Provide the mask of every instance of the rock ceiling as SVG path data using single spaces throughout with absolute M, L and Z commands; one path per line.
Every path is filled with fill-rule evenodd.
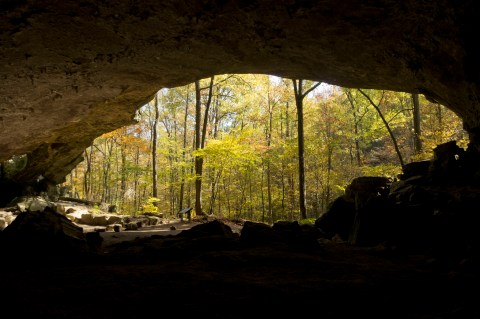
M 30 184 L 41 175 L 58 184 L 81 159 L 81 153 L 97 136 L 133 122 L 135 111 L 149 100 L 159 88 L 184 85 L 213 74 L 236 73 L 260 73 L 315 80 L 347 87 L 375 88 L 420 93 L 447 106 L 463 118 L 465 126 L 473 139 L 480 124 L 479 90 L 480 86 L 480 66 L 476 30 L 479 23 L 479 2 L 436 0 L 427 1 L 283 0 L 217 0 L 161 1 L 111 0 L 59 1 L 48 0 L 30 1 L 7 0 L 0 3 L 0 160 L 5 161 L 14 155 L 29 154 L 26 168 L 13 179 L 19 184 Z

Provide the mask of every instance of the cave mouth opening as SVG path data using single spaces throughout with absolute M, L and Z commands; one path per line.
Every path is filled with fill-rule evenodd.
M 204 158 L 203 195 L 203 207 L 209 213 L 232 215 L 239 211 L 254 220 L 260 218 L 260 212 L 268 206 L 280 213 L 272 218 L 299 219 L 298 205 L 298 116 L 292 79 L 259 74 L 225 74 L 215 76 L 210 89 L 210 77 L 198 81 L 199 124 L 200 144 L 204 133 L 205 139 L 203 147 L 196 149 L 196 92 L 194 83 L 179 87 L 161 89 L 150 101 L 137 110 L 135 117 L 137 123 L 105 134 L 97 138 L 83 153 L 83 161 L 74 168 L 60 186 L 64 195 L 115 205 L 119 212 L 137 213 L 149 206 L 153 198 L 160 202 L 158 209 L 167 215 L 173 216 L 183 208 L 195 205 L 195 157 L 200 154 Z M 414 150 L 413 99 L 410 93 L 379 90 L 362 90 L 370 95 L 378 110 L 357 90 L 323 83 L 304 97 L 304 140 L 305 146 L 307 218 L 314 219 L 325 212 L 330 202 L 344 191 L 346 186 L 357 176 L 387 176 L 394 179 L 402 172 L 392 139 L 379 114 L 384 115 L 397 141 L 399 150 L 406 162 L 431 159 L 434 146 L 455 139 L 462 146 L 467 144 L 460 119 L 446 107 L 419 96 L 423 117 L 422 127 L 423 153 Z M 239 193 L 231 190 L 244 189 L 248 184 L 249 192 Z M 270 205 L 264 204 L 269 192 L 272 197 Z M 247 209 L 238 198 L 247 198 Z M 302 84 L 312 87 L 316 82 L 306 81 Z M 156 154 L 152 154 L 153 144 L 157 145 Z M 271 185 L 267 186 L 266 179 L 269 175 Z M 155 155 L 156 168 L 151 164 Z

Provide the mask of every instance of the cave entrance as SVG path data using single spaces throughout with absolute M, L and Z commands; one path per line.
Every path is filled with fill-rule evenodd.
M 138 110 L 136 117 L 137 123 L 100 136 L 83 153 L 84 160 L 67 176 L 66 182 L 61 185 L 62 192 L 71 196 L 115 205 L 120 213 L 132 214 L 154 209 L 167 216 L 173 216 L 182 209 L 195 206 L 198 189 L 198 159 L 202 158 L 201 191 L 202 212 L 222 216 L 272 222 L 279 219 L 295 220 L 301 218 L 299 207 L 298 117 L 293 82 L 289 79 L 256 74 L 232 75 L 228 74 L 205 79 L 180 87 L 160 90 L 153 99 Z M 305 185 L 306 218 L 313 219 L 324 213 L 330 202 L 344 191 L 344 187 L 355 177 L 366 175 L 394 177 L 401 172 L 397 153 L 388 131 L 392 132 L 400 153 L 406 162 L 431 158 L 432 147 L 454 139 L 462 146 L 466 146 L 467 138 L 460 119 L 443 105 L 430 102 L 420 94 L 422 151 L 415 150 L 414 101 L 412 94 L 401 92 L 351 89 L 323 84 L 303 98 Z M 304 93 L 317 83 L 305 80 L 302 88 Z

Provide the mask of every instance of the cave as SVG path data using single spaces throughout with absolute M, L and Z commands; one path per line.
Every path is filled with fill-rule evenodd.
M 36 1 L 1 1 L 0 76 L 0 162 L 21 157 L 22 168 L 0 181 L 0 206 L 38 187 L 45 189 L 63 182 L 68 173 L 82 160 L 82 152 L 97 136 L 134 122 L 135 112 L 160 89 L 181 86 L 212 75 L 256 73 L 312 80 L 345 87 L 389 90 L 422 94 L 428 99 L 446 106 L 460 117 L 469 136 L 468 159 L 464 174 L 469 177 L 461 192 L 472 190 L 478 184 L 480 151 L 480 55 L 476 34 L 480 20 L 479 2 L 468 0 L 413 1 L 251 0 L 138 1 L 134 0 Z M 162 265 L 118 260 L 61 268 L 57 265 L 33 270 L 23 263 L 10 270 L 19 280 L 8 280 L 8 304 L 15 305 L 18 313 L 57 318 L 116 317 L 124 315 L 133 318 L 146 316 L 155 307 L 156 293 L 168 314 L 207 315 L 243 318 L 249 315 L 294 315 L 316 313 L 327 318 L 361 315 L 386 318 L 476 318 L 480 314 L 475 306 L 476 292 L 468 293 L 478 282 L 479 259 L 460 260 L 464 272 L 443 269 L 437 261 L 415 264 L 418 255 L 403 255 L 384 261 L 376 249 L 369 247 L 367 259 L 357 247 L 346 247 L 337 259 L 330 257 L 330 263 L 317 264 L 312 257 L 291 254 L 286 258 L 274 253 L 267 261 L 268 249 L 256 250 L 247 256 L 214 252 L 202 257 L 161 260 Z M 68 305 L 75 296 L 83 309 L 70 309 Z M 106 298 L 111 305 L 102 307 L 99 298 Z M 167 291 L 156 291 L 162 284 Z M 479 203 L 471 200 L 466 207 Z M 251 273 L 240 270 L 244 265 Z M 448 177 L 443 183 L 450 187 Z M 321 276 L 319 266 L 325 267 Z
M 238 73 L 260 73 L 287 77 L 308 79 L 346 87 L 370 88 L 419 93 L 448 107 L 461 117 L 469 134 L 473 149 L 477 149 L 479 124 L 478 98 L 479 66 L 475 35 L 478 5 L 471 1 L 415 2 L 369 1 L 365 3 L 353 1 L 198 1 L 181 3 L 166 1 L 88 1 L 59 3 L 52 1 L 2 1 L 1 69 L 0 162 L 22 155 L 27 157 L 24 169 L 9 178 L 2 190 L 3 202 L 25 189 L 25 185 L 34 185 L 41 175 L 49 184 L 59 184 L 80 160 L 82 152 L 97 136 L 134 122 L 135 111 L 149 100 L 160 88 L 180 86 L 215 74 Z

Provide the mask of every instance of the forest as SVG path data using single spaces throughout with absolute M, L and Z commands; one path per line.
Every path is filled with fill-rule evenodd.
M 83 153 L 84 160 L 68 175 L 61 187 L 72 197 L 116 205 L 118 213 L 134 215 L 145 212 L 156 212 L 175 217 L 182 208 L 192 207 L 194 214 L 274 223 L 279 220 L 306 221 L 318 218 L 354 178 L 361 176 L 386 176 L 395 179 L 405 164 L 415 161 L 431 159 L 433 147 L 453 139 L 464 149 L 468 140 L 460 119 L 451 111 L 442 105 L 425 99 L 424 95 L 382 90 L 344 88 L 303 79 L 290 79 L 258 74 L 226 74 L 200 80 L 185 86 L 161 89 L 149 103 L 139 108 L 135 118 L 136 124 L 99 136 Z

